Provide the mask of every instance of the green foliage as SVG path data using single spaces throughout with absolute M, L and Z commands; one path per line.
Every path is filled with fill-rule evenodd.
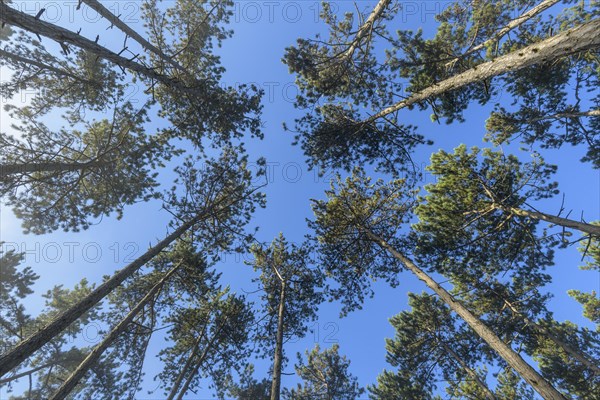
M 221 394 L 226 389 L 225 378 L 250 355 L 249 342 L 250 327 L 254 322 L 254 316 L 244 297 L 229 293 L 229 289 L 211 288 L 210 292 L 198 294 L 191 299 L 187 305 L 172 311 L 164 321 L 172 325 L 167 338 L 172 345 L 160 351 L 159 356 L 164 365 L 163 370 L 156 378 L 165 394 L 171 389 L 178 374 L 184 374 L 184 382 L 189 380 L 190 384 L 187 390 L 194 390 L 201 385 L 203 379 L 210 378 L 214 388 Z M 182 369 L 188 357 L 193 357 L 190 369 Z
M 329 28 L 329 35 L 325 41 L 318 35 L 313 39 L 298 39 L 296 46 L 287 47 L 283 62 L 288 65 L 290 73 L 296 73 L 296 83 L 300 90 L 295 103 L 296 108 L 313 110 L 295 121 L 296 144 L 300 143 L 311 167 L 326 168 L 342 168 L 349 171 L 357 164 L 375 163 L 381 170 L 396 173 L 411 171 L 413 167 L 410 153 L 418 144 L 430 143 L 417 133 L 414 126 L 402 123 L 394 117 L 378 123 L 360 123 L 365 114 L 362 110 L 377 111 L 393 101 L 395 94 L 402 91 L 402 85 L 394 81 L 394 74 L 387 63 L 382 63 L 376 56 L 372 44 L 377 35 L 387 35 L 383 21 L 398 10 L 399 6 L 389 6 L 382 16 L 372 27 L 367 39 L 356 41 L 356 16 L 349 13 L 339 20 L 326 1 L 322 5 L 321 17 Z
M 498 400 L 531 400 L 535 399 L 535 395 L 533 389 L 522 380 L 514 370 L 507 368 L 498 373 L 498 382 L 495 395 Z
M 558 347 L 554 342 L 547 338 L 540 338 L 532 352 L 533 357 L 538 363 L 543 376 L 564 392 L 574 397 L 595 400 L 600 398 L 600 376 L 596 375 L 590 369 L 574 360 Z M 552 321 L 546 323 L 551 326 L 552 331 L 574 347 L 586 352 L 597 366 L 600 359 L 600 337 L 598 333 L 579 327 L 571 322 L 559 323 Z
M 356 400 L 364 393 L 364 389 L 359 387 L 356 377 L 352 376 L 348 370 L 351 362 L 344 356 L 340 356 L 338 352 L 339 346 L 335 343 L 332 347 L 322 351 L 317 344 L 310 352 L 306 351 L 307 360 L 305 364 L 300 354 L 298 354 L 298 364 L 296 364 L 296 373 L 302 379 L 303 383 L 299 383 L 296 388 L 286 390 L 283 394 L 283 399 L 298 400 L 311 400 L 315 399 L 326 400 Z
M 569 295 L 582 305 L 584 309 L 583 315 L 597 325 L 597 331 L 600 331 L 600 300 L 597 295 L 595 291 L 593 291 L 590 293 L 585 293 L 578 290 L 570 290 Z
M 38 278 L 28 266 L 20 271 L 17 267 L 24 257 L 9 250 L 0 256 L 1 277 L 0 294 L 2 301 L 0 308 L 0 344 L 3 349 L 8 349 L 29 336 L 90 292 L 95 288 L 84 279 L 72 289 L 66 289 L 61 286 L 56 286 L 43 295 L 45 302 L 43 310 L 36 317 L 29 315 L 23 303 L 25 296 L 33 293 L 32 286 Z M 24 374 L 21 378 L 8 381 L 5 387 L 12 400 L 36 398 L 48 398 L 64 381 L 90 351 L 88 334 L 101 328 L 106 315 L 97 306 L 55 337 L 37 353 L 11 374 L 2 378 L 8 379 L 17 374 Z M 119 395 L 125 391 L 128 382 L 114 359 L 106 359 L 95 366 L 85 385 L 78 385 L 72 395 L 81 397 L 100 396 L 110 397 Z M 30 384 L 22 394 L 12 394 L 16 389 L 15 383 L 30 378 Z
M 155 168 L 159 167 L 174 154 L 172 148 L 160 137 L 146 135 L 142 124 L 147 121 L 145 109 L 136 110 L 128 103 L 114 111 L 112 120 L 104 119 L 87 123 L 80 119 L 85 129 L 53 131 L 30 114 L 29 109 L 14 109 L 14 113 L 21 119 L 22 125 L 14 127 L 22 134 L 19 140 L 6 135 L 0 137 L 3 147 L 0 156 L 4 168 L 15 167 L 15 172 L 1 176 L 0 189 L 6 200 L 6 204 L 12 207 L 18 218 L 22 219 L 24 231 L 38 234 L 50 232 L 60 228 L 75 231 L 88 228 L 96 219 L 116 213 L 118 220 L 122 216 L 124 207 L 141 200 L 146 201 L 157 196 L 154 189 L 157 185 Z
M 200 220 L 193 228 L 196 238 L 213 257 L 218 258 L 222 251 L 243 251 L 254 237 L 244 229 L 249 222 L 256 207 L 265 207 L 265 195 L 258 190 L 264 186 L 262 179 L 265 175 L 264 160 L 260 159 L 257 163 L 258 171 L 254 174 L 248 168 L 248 158 L 241 147 L 225 147 L 219 157 L 205 160 L 202 165 L 196 160 L 189 158 L 175 168 L 177 177 L 172 188 L 163 195 L 164 207 L 173 213 L 178 221 L 188 221 L 200 215 Z
M 527 269 L 536 271 L 552 264 L 552 246 L 557 243 L 546 236 L 538 237 L 536 233 L 537 220 L 516 214 L 509 210 L 518 209 L 532 201 L 549 197 L 556 193 L 556 183 L 548 182 L 555 167 L 547 165 L 540 159 L 524 165 L 515 157 L 485 149 L 482 160 L 478 161 L 479 149 L 475 148 L 470 152 L 463 145 L 456 148 L 453 154 L 442 150 L 432 155 L 431 165 L 426 168 L 437 178 L 437 182 L 424 186 L 428 193 L 415 209 L 420 221 L 413 226 L 419 237 L 418 256 L 426 263 L 435 267 L 437 271 L 458 276 L 471 265 L 478 269 L 482 280 L 486 274 L 494 274 L 500 271 Z
M 254 378 L 254 367 L 252 364 L 248 364 L 240 374 L 239 383 L 234 381 L 232 377 L 228 377 L 227 384 L 227 392 L 228 396 L 232 397 L 236 400 L 270 400 L 271 381 L 265 378 L 259 381 Z
M 585 260 L 586 261 L 584 265 L 579 268 L 592 271 L 600 270 L 600 238 L 589 234 L 585 234 L 580 243 L 579 251 L 582 253 Z M 600 222 L 596 221 L 591 223 L 595 225 L 600 225 Z
M 389 320 L 396 332 L 394 339 L 386 339 L 387 362 L 397 368 L 397 372 L 384 371 L 378 378 L 377 385 L 369 388 L 374 398 L 405 398 L 404 396 L 420 394 L 426 398 L 435 390 L 440 380 L 448 382 L 447 392 L 452 396 L 461 397 L 460 393 L 465 391 L 464 384 L 474 381 L 470 373 L 479 375 L 479 379 L 485 382 L 485 375 L 481 376 L 481 371 L 476 371 L 475 365 L 485 359 L 480 341 L 476 339 L 467 327 L 462 326 L 446 305 L 436 297 L 424 293 L 420 294 L 408 293 L 411 311 L 404 311 Z M 473 384 L 470 389 L 480 394 L 480 398 L 485 398 L 483 388 Z

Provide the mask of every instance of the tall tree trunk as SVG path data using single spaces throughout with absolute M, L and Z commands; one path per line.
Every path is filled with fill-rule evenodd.
M 21 28 L 34 34 L 50 38 L 61 44 L 71 44 L 83 50 L 88 51 L 98 56 L 114 63 L 122 68 L 131 70 L 147 77 L 153 79 L 171 87 L 175 87 L 188 92 L 191 90 L 180 82 L 162 74 L 157 73 L 153 68 L 149 68 L 130 59 L 123 57 L 100 45 L 95 42 L 80 35 L 58 26 L 38 19 L 30 15 L 16 10 L 0 1 L 0 22 Z
M 505 305 L 528 325 L 532 327 L 537 333 L 548 338 L 558 345 L 566 353 L 593 371 L 595 375 L 600 375 L 600 367 L 590 360 L 582 353 L 562 340 L 549 329 L 531 320 L 524 315 L 510 302 L 503 298 Z
M 106 165 L 106 162 L 100 161 L 93 161 L 91 162 L 86 162 L 82 163 L 76 162 L 67 163 L 59 162 L 45 162 L 35 163 L 37 162 L 18 164 L 0 164 L 0 179 L 11 175 L 18 174 L 40 172 L 66 172 L 83 170 L 99 166 Z
M 205 334 L 207 328 L 207 324 L 205 324 L 200 335 L 196 340 L 193 345 L 192 351 L 186 361 L 186 362 L 177 377 L 172 386 L 167 399 L 173 399 L 177 393 L 186 373 L 190 368 L 195 357 L 198 351 L 199 346 Z
M 474 67 L 464 72 L 432 85 L 385 109 L 362 121 L 362 123 L 370 124 L 394 112 L 448 91 L 458 89 L 469 84 L 509 72 L 518 70 L 534 64 L 547 62 L 579 52 L 600 47 L 600 17 L 544 40 L 508 54 L 501 56 L 496 59 Z
M 62 400 L 66 398 L 76 386 L 84 375 L 100 358 L 104 352 L 120 335 L 128 326 L 135 317 L 155 296 L 162 288 L 167 281 L 177 270 L 181 264 L 180 263 L 165 274 L 130 311 L 92 351 L 87 356 L 77 367 L 50 398 L 50 400 Z
M 373 27 L 377 20 L 381 18 L 385 10 L 391 2 L 391 0 L 379 0 L 378 4 L 376 5 L 366 21 L 360 26 L 354 38 L 351 43 L 350 47 L 345 51 L 341 55 L 342 60 L 347 60 L 352 57 L 354 53 L 363 40 L 371 34 Z
M 57 335 L 97 304 L 125 280 L 157 255 L 201 219 L 207 212 L 203 212 L 186 222 L 146 252 L 124 268 L 116 273 L 110 278 L 85 297 L 57 316 L 37 332 L 21 342 L 12 349 L 0 357 L 0 378 L 30 356 L 36 351 L 49 342 Z
M 284 321 L 286 294 L 286 283 L 282 279 L 281 284 L 281 289 L 278 310 L 278 319 L 276 337 L 276 342 L 272 377 L 273 379 L 271 389 L 271 400 L 280 400 L 281 380 L 283 353 L 283 343 Z
M 444 349 L 461 367 L 475 382 L 480 389 L 484 392 L 487 400 L 496 400 L 496 397 L 486 384 L 475 371 L 471 368 L 459 357 L 457 353 L 444 342 L 440 341 Z
M 367 236 L 401 262 L 406 268 L 412 272 L 432 290 L 455 312 L 473 329 L 478 336 L 482 339 L 522 377 L 526 381 L 546 400 L 566 400 L 564 396 L 559 392 L 548 382 L 517 353 L 503 342 L 499 337 L 480 320 L 459 302 L 454 299 L 453 296 L 409 259 L 389 245 L 389 244 L 370 230 L 364 229 Z
M 497 41 L 512 30 L 549 8 L 561 1 L 562 0 L 545 0 L 511 21 L 503 28 L 498 31 L 489 39 L 482 43 L 473 47 L 463 54 L 446 63 L 445 66 L 448 67 L 452 66 L 457 61 L 467 56 L 483 49 L 489 45 Z
M 497 208 L 499 208 L 505 212 L 520 216 L 527 217 L 537 220 L 542 220 L 550 223 L 568 228 L 572 228 L 592 235 L 600 237 L 600 226 L 573 220 L 535 211 L 530 211 L 513 207 L 506 207 L 502 205 L 497 205 Z
M 213 346 L 215 341 L 219 336 L 225 322 L 222 322 L 217 329 L 207 345 L 204 349 L 198 360 L 194 368 L 190 373 L 182 389 L 177 397 L 177 400 L 181 400 L 185 394 L 186 394 L 193 379 L 197 374 L 201 366 L 204 362 L 210 350 Z M 171 400 L 174 398 L 170 397 L 166 400 Z
M 80 0 L 84 3 L 97 12 L 127 35 L 132 38 L 142 46 L 155 54 L 163 60 L 178 69 L 185 72 L 185 69 L 171 57 L 167 55 L 161 50 L 148 41 L 125 23 L 117 16 L 113 14 L 110 10 L 105 7 L 97 0 Z

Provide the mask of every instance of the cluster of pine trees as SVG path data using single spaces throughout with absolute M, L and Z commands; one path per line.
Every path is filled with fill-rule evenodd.
M 13 133 L 0 133 L 0 196 L 19 218 L 26 234 L 85 230 L 101 217 L 121 216 L 129 204 L 158 200 L 171 215 L 170 233 L 129 264 L 97 284 L 84 280 L 71 289 L 58 286 L 45 293 L 45 309 L 34 317 L 26 308 L 38 275 L 23 263 L 24 255 L 11 250 L 0 252 L 0 383 L 13 399 L 126 399 L 140 395 L 151 338 L 163 337 L 154 396 L 180 400 L 209 385 L 219 399 L 259 400 L 442 399 L 523 399 L 600 399 L 600 301 L 595 292 L 570 291 L 595 329 L 554 319 L 546 286 L 551 282 L 555 251 L 578 245 L 588 270 L 600 270 L 600 224 L 535 207 L 538 202 L 561 194 L 552 177 L 558 167 L 544 162 L 543 149 L 572 145 L 585 149 L 581 168 L 600 168 L 600 3 L 596 1 L 458 0 L 436 16 L 437 30 L 432 38 L 405 29 L 391 33 L 403 3 L 380 0 L 369 14 L 338 15 L 324 2 L 321 15 L 328 33 L 298 40 L 283 56 L 301 91 L 294 105 L 305 113 L 295 121 L 296 138 L 311 167 L 340 170 L 322 199 L 312 201 L 313 213 L 306 241 L 296 246 L 280 235 L 265 245 L 250 227 L 255 209 L 265 206 L 266 162 L 260 158 L 253 169 L 243 143 L 261 137 L 262 91 L 253 85 L 223 86 L 224 69 L 216 50 L 231 34 L 232 0 L 144 0 L 141 14 L 147 34 L 138 33 L 97 0 L 81 0 L 79 6 L 94 9 L 125 39 L 120 49 L 104 46 L 102 40 L 44 21 L 44 10 L 33 16 L 0 0 L 0 65 L 11 77 L 0 84 L 0 96 L 10 99 L 25 89 L 37 93 L 24 104 L 8 103 L 2 114 L 11 119 Z M 408 293 L 410 307 L 390 319 L 396 335 L 386 341 L 388 369 L 364 390 L 337 346 L 311 349 L 294 364 L 299 383 L 294 388 L 282 385 L 288 340 L 305 336 L 323 301 L 339 301 L 342 317 L 361 307 L 378 279 L 397 287 L 408 272 L 424 283 L 422 293 Z M 465 111 L 478 107 L 493 110 L 481 132 L 489 146 L 482 149 L 463 146 L 433 154 L 427 170 L 436 180 L 420 188 L 411 154 L 435 141 L 409 122 L 414 109 L 430 112 L 433 123 L 465 121 Z M 259 295 L 259 305 L 225 285 L 216 265 L 227 252 L 250 253 Z M 91 346 L 78 339 L 89 324 L 98 326 L 103 339 Z M 254 358 L 267 359 L 271 373 L 257 380 Z M 498 145 L 519 143 L 530 151 L 507 155 Z M 142 88 L 144 102 L 134 102 L 126 95 L 131 86 Z M 164 169 L 175 179 L 164 190 Z M 380 179 L 370 176 L 363 165 L 373 165 Z M 500 91 L 504 102 L 493 103 Z

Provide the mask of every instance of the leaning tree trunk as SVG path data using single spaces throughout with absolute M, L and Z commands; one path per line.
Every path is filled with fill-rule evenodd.
M 449 67 L 459 60 L 467 56 L 483 49 L 489 45 L 497 41 L 512 30 L 549 8 L 561 1 L 562 0 L 545 0 L 511 21 L 504 27 L 498 31 L 489 39 L 473 47 L 463 54 L 446 63 L 445 66 Z
M 53 24 L 37 19 L 30 15 L 16 10 L 1 2 L 0 3 L 0 22 L 18 27 L 37 35 L 48 37 L 63 45 L 70 44 L 86 51 L 90 52 L 115 64 L 122 68 L 131 70 L 156 81 L 158 81 L 170 87 L 175 87 L 181 90 L 189 91 L 191 90 L 180 82 L 162 74 L 156 72 L 153 68 L 147 67 L 130 59 L 123 57 L 100 45 L 94 41 L 88 39 L 78 34 Z
M 175 380 L 168 395 L 167 399 L 173 399 L 179 390 L 179 388 L 185 376 L 185 373 L 189 370 L 196 355 L 198 351 L 199 346 L 203 338 L 207 328 L 207 324 L 205 324 L 200 335 L 193 344 L 192 351 L 186 361 L 186 362 Z
M 458 355 L 456 352 L 445 343 L 441 341 L 441 344 L 444 349 L 461 367 L 475 382 L 480 389 L 484 392 L 487 400 L 497 400 L 496 396 L 492 392 L 487 385 L 474 370 L 467 365 Z
M 127 35 L 132 38 L 142 46 L 157 55 L 161 59 L 178 69 L 185 72 L 185 69 L 171 57 L 166 54 L 143 37 L 125 23 L 97 0 L 80 0 L 94 10 Z
M 483 340 L 518 373 L 546 400 L 566 400 L 564 396 L 559 392 L 548 382 L 517 353 L 503 342 L 500 338 L 477 317 L 459 302 L 454 299 L 453 296 L 409 259 L 389 245 L 387 242 L 369 230 L 365 230 L 366 234 L 383 249 L 389 252 L 392 256 L 400 261 L 406 268 L 412 272 L 432 290 L 455 312 L 470 326 L 479 337 Z
M 523 68 L 532 65 L 547 62 L 576 53 L 600 47 L 600 17 L 544 40 L 499 57 L 494 60 L 484 63 L 452 77 L 432 85 L 391 106 L 358 123 L 370 124 L 390 114 L 414 104 L 442 94 L 448 91 L 458 89 L 467 85 Z
M 578 230 L 592 235 L 600 237 L 600 226 L 573 220 L 535 211 L 530 211 L 514 207 L 506 207 L 502 205 L 498 205 L 497 207 L 505 212 L 520 216 L 526 217 L 538 220 L 542 220 L 557 225 Z
M 121 270 L 117 272 L 110 278 L 85 297 L 57 316 L 37 332 L 21 342 L 12 349 L 0 357 L 0 378 L 30 356 L 36 351 L 49 342 L 57 335 L 97 304 L 125 280 L 151 260 L 196 223 L 203 217 L 204 213 L 186 222 L 138 258 Z
M 221 333 L 223 327 L 226 322 L 222 322 L 219 326 L 201 354 L 194 368 L 190 373 L 182 389 L 177 397 L 177 400 L 182 400 L 183 396 L 186 394 L 193 379 L 197 374 L 200 368 L 204 362 L 209 352 Z M 167 400 L 171 400 L 174 398 L 170 396 Z
M 86 373 L 100 358 L 104 352 L 120 335 L 128 326 L 135 317 L 155 296 L 162 288 L 167 281 L 177 270 L 181 264 L 179 264 L 166 273 L 130 311 L 111 331 L 104 339 L 103 341 L 96 346 L 61 385 L 57 391 L 51 396 L 49 400 L 63 400 L 69 395 Z
M 276 337 L 276 343 L 273 367 L 273 378 L 271 390 L 271 400 L 280 400 L 282 366 L 283 358 L 283 343 L 284 321 L 286 294 L 286 285 L 284 281 L 281 281 L 281 290 L 278 308 L 278 319 Z

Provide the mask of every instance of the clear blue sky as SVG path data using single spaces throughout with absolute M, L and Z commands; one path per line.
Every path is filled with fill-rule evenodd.
M 305 219 L 312 217 L 309 198 L 322 198 L 328 182 L 307 169 L 300 148 L 291 146 L 292 135 L 283 131 L 282 122 L 293 125 L 293 119 L 301 114 L 292 105 L 296 90 L 294 79 L 281 61 L 285 47 L 294 44 L 297 37 L 311 37 L 325 27 L 316 18 L 320 5 L 319 1 L 237 1 L 233 19 L 234 37 L 226 42 L 220 52 L 227 71 L 224 82 L 230 85 L 253 82 L 264 89 L 264 141 L 250 140 L 246 145 L 253 157 L 266 156 L 270 169 L 270 182 L 266 190 L 268 197 L 267 208 L 256 213 L 253 225 L 260 227 L 259 240 L 270 241 L 281 231 L 290 241 L 301 241 L 307 230 Z M 86 231 L 78 233 L 57 233 L 40 236 L 26 236 L 21 233 L 18 222 L 7 207 L 2 207 L 0 218 L 0 240 L 30 251 L 25 261 L 42 276 L 36 287 L 37 291 L 27 302 L 34 313 L 42 304 L 41 294 L 56 283 L 71 287 L 84 276 L 93 283 L 126 264 L 126 256 L 138 256 L 152 243 L 164 236 L 169 217 L 157 203 L 143 203 L 126 208 L 123 220 L 107 218 Z M 341 351 L 352 361 L 351 371 L 362 385 L 372 384 L 380 372 L 386 368 L 384 338 L 394 336 L 387 319 L 406 308 L 408 291 L 421 292 L 425 286 L 406 272 L 398 289 L 392 289 L 377 283 L 375 299 L 365 301 L 364 309 L 339 320 L 339 304 L 323 304 L 312 334 L 286 347 L 286 352 L 292 361 L 284 371 L 292 372 L 296 352 L 312 348 L 318 342 L 323 348 L 339 342 Z M 546 160 L 560 166 L 556 177 L 565 196 L 565 205 L 576 217 L 583 211 L 587 220 L 600 219 L 600 175 L 587 164 L 578 163 L 584 149 L 566 147 L 558 151 L 543 151 Z M 466 115 L 466 123 L 447 126 L 430 123 L 429 112 L 407 111 L 402 115 L 421 128 L 421 132 L 435 141 L 435 145 L 418 149 L 413 159 L 420 165 L 426 165 L 431 153 L 441 148 L 449 150 L 462 143 L 483 146 L 483 124 L 490 110 L 473 103 Z M 600 291 L 600 274 L 577 269 L 581 258 L 573 247 L 557 253 L 556 264 L 551 270 L 555 281 L 548 287 L 555 297 L 550 306 L 558 320 L 568 319 L 585 324 L 579 305 L 565 294 L 568 289 L 593 290 Z M 434 14 L 450 3 L 425 1 L 405 2 L 405 9 L 394 22 L 391 30 L 424 27 L 427 34 L 435 28 Z M 219 268 L 223 271 L 223 282 L 239 290 L 254 291 L 251 268 L 230 256 Z M 14 2 L 33 15 L 37 4 L 59 11 L 63 25 L 75 30 L 84 24 L 70 2 Z M 102 2 L 124 16 L 126 21 L 135 26 L 140 3 L 110 0 Z M 149 359 L 146 389 L 155 387 L 152 378 L 160 365 Z M 542 208 L 550 213 L 559 211 L 561 196 L 543 203 Z M 111 45 L 118 36 L 115 32 L 104 32 L 100 43 Z M 357 1 L 357 9 L 369 11 L 376 1 Z M 334 2 L 341 10 L 354 11 L 353 2 Z M 267 365 L 263 362 L 257 362 L 257 375 L 267 376 Z M 294 376 L 283 376 L 283 386 L 296 383 Z M 209 390 L 188 398 L 211 399 Z M 154 351 L 162 346 L 157 337 L 150 350 Z M 1 128 L 7 130 L 6 116 L 2 114 Z M 96 21 L 95 14 L 89 10 L 88 21 Z M 160 398 L 141 392 L 139 398 Z M 99 21 L 95 26 L 103 33 L 104 26 Z M 425 175 L 425 183 L 431 182 L 431 176 Z

